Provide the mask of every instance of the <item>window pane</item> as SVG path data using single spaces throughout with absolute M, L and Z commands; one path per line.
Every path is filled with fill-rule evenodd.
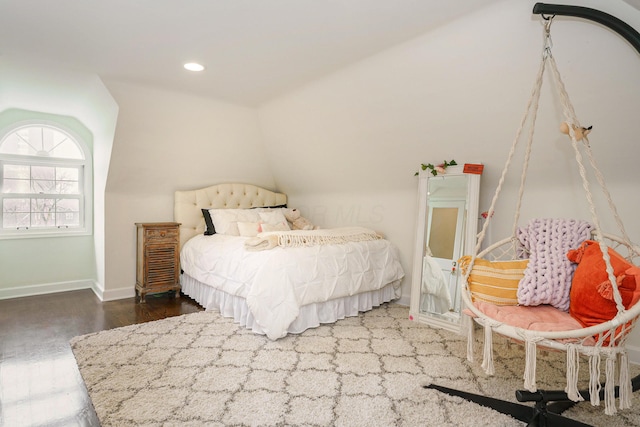
M 79 168 L 60 167 L 56 167 L 56 193 L 61 194 L 79 194 L 80 191 L 79 186 Z
M 30 212 L 29 208 L 30 204 L 30 199 L 3 199 L 3 228 L 9 228 L 26 227 L 30 226 Z
M 56 167 L 55 179 L 61 181 L 78 181 L 79 177 L 79 168 L 61 167 Z
M 31 166 L 31 178 L 33 179 L 50 180 L 54 180 L 56 175 L 56 168 L 51 166 Z
M 32 227 L 40 227 L 55 226 L 55 199 L 43 198 L 35 198 L 31 200 L 31 223 Z
M 79 210 L 79 200 L 77 199 L 58 199 L 56 207 L 56 211 L 60 213 L 61 212 L 78 212 Z
M 55 217 L 53 213 L 39 212 L 32 212 L 31 215 L 31 227 L 51 227 L 55 226 Z
M 27 193 L 31 192 L 30 187 L 30 180 L 9 179 L 5 179 L 3 185 L 3 193 Z
M 55 193 L 60 194 L 79 194 L 79 187 L 78 182 L 77 182 L 58 181 L 56 185 Z
M 60 132 L 49 129 L 48 130 L 54 132 L 45 132 L 45 137 L 43 143 L 44 150 L 48 152 L 51 157 L 80 159 L 84 157 L 75 143 L 66 135 Z
M 79 212 L 66 212 L 64 213 L 58 213 L 56 216 L 56 220 L 57 226 L 77 227 L 80 225 L 79 218 Z
M 31 212 L 52 212 L 55 208 L 55 199 L 49 198 L 31 198 Z
M 14 154 L 23 155 L 35 155 L 36 150 L 28 144 L 25 140 L 26 130 L 20 130 L 8 135 L 4 140 L 0 146 L 0 153 Z
M 55 167 L 47 166 L 32 166 L 31 168 L 32 188 L 32 192 L 37 193 L 43 193 L 47 194 L 55 191 Z
M 30 198 L 9 198 L 3 200 L 3 213 L 12 212 L 26 212 L 26 213 L 30 212 Z
M 27 211 L 27 213 L 7 213 L 3 214 L 3 228 L 7 228 L 30 227 L 30 215 Z
M 73 159 L 84 159 L 83 153 L 73 139 L 61 131 L 53 128 L 42 126 L 32 126 L 19 129 L 8 135 L 0 144 L 0 153 L 24 155 L 35 155 L 43 157 L 51 157 Z
M 45 180 L 33 180 L 32 183 L 32 192 L 40 194 L 48 194 L 56 192 L 56 184 L 54 180 L 49 181 Z
M 79 216 L 80 200 L 78 199 L 58 199 L 56 207 L 56 226 L 78 227 L 80 224 Z
M 15 165 L 5 164 L 3 169 L 5 178 L 9 178 L 30 179 L 30 166 L 26 165 Z

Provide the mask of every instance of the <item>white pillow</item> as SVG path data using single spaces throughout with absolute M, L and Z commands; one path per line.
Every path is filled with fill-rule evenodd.
M 290 230 L 288 223 L 281 209 L 274 209 L 274 210 L 259 212 L 260 219 L 262 220 L 263 224 L 273 225 L 281 227 L 282 229 L 277 231 L 283 231 Z
M 246 222 L 239 221 L 237 224 L 240 236 L 245 237 L 256 237 L 262 230 L 261 224 L 257 222 Z
M 279 223 L 281 224 L 273 224 L 263 223 L 261 226 L 263 232 L 287 231 L 291 230 L 290 229 L 286 223 L 285 224 Z
M 259 222 L 260 220 L 258 213 L 249 209 L 211 209 L 209 210 L 217 234 L 239 236 L 240 234 L 238 227 L 238 222 Z

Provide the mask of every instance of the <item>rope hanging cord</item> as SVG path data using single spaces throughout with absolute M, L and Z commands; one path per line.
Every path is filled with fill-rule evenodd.
M 540 346 L 567 352 L 566 368 L 567 394 L 572 401 L 584 400 L 577 389 L 578 378 L 579 354 L 589 356 L 591 404 L 598 405 L 600 401 L 600 360 L 606 360 L 604 396 L 605 414 L 615 414 L 614 377 L 616 358 L 619 358 L 620 409 L 630 408 L 631 383 L 629 379 L 628 359 L 624 345 L 628 334 L 640 314 L 640 302 L 626 311 L 623 303 L 612 266 L 606 239 L 626 247 L 630 258 L 640 257 L 640 249 L 631 243 L 596 162 L 585 134 L 578 137 L 575 130 L 581 128 L 553 56 L 550 29 L 553 17 L 544 18 L 544 25 L 542 57 L 533 88 L 490 205 L 489 214 L 481 229 L 469 264 L 464 272 L 462 298 L 467 308 L 473 313 L 475 322 L 484 326 L 485 337 L 483 361 L 482 365 L 488 375 L 493 372 L 492 333 L 497 333 L 525 343 L 526 351 L 524 387 L 531 392 L 536 391 L 536 347 Z M 475 260 L 501 248 L 503 254 L 508 253 L 501 247 L 509 243 L 511 259 L 516 259 L 522 245 L 517 237 L 518 225 L 533 142 L 534 132 L 545 71 L 550 69 L 562 107 L 564 122 L 568 131 L 590 212 L 593 228 L 593 239 L 598 243 L 612 291 L 617 313 L 612 319 L 593 326 L 578 329 L 550 332 L 524 329 L 501 322 L 486 315 L 472 303 L 469 280 Z M 529 127 L 512 229 L 509 237 L 480 250 L 488 228 L 494 216 L 495 207 L 517 148 L 528 123 Z M 620 237 L 603 234 L 583 159 L 583 150 L 606 200 L 620 233 Z M 473 360 L 473 324 L 468 329 L 467 358 Z
M 547 64 L 553 75 L 556 88 L 560 96 L 564 118 L 568 125 L 569 133 L 589 207 L 594 227 L 594 238 L 599 244 L 606 267 L 608 277 L 613 285 L 616 281 L 608 252 L 608 246 L 604 241 L 600 223 L 595 206 L 582 156 L 574 128 L 580 125 L 563 83 L 554 58 L 552 54 L 552 42 L 550 32 L 553 17 L 544 17 L 544 36 L 542 57 L 533 88 L 523 116 L 521 120 L 489 208 L 488 212 L 493 213 L 515 153 L 529 118 L 530 123 L 514 217 L 510 238 L 515 246 L 517 242 L 516 233 L 524 191 L 531 152 L 540 96 Z M 591 150 L 588 139 L 585 135 L 582 140 L 582 147 L 585 151 L 598 182 L 606 198 L 624 243 L 635 255 L 639 255 L 628 237 L 616 208 L 606 187 L 602 174 L 597 166 Z M 480 250 L 493 216 L 489 214 L 478 236 L 477 243 L 472 255 L 470 263 L 464 275 L 465 288 L 475 260 Z M 618 314 L 612 321 L 616 323 L 620 322 L 619 316 L 626 312 L 617 286 L 612 286 L 614 299 Z M 468 307 L 478 316 L 482 316 L 481 312 L 474 307 L 467 295 L 463 292 Z M 552 339 L 562 337 L 562 333 L 557 332 L 547 336 Z

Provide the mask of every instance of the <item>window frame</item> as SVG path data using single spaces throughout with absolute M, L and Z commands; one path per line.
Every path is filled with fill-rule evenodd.
M 54 157 L 43 157 L 35 155 L 0 154 L 0 240 L 5 239 L 81 236 L 92 235 L 93 227 L 92 156 L 87 144 L 77 133 L 60 123 L 46 120 L 28 120 L 14 123 L 0 130 L 0 141 L 4 141 L 7 136 L 21 129 L 31 127 L 44 127 L 51 128 L 68 136 L 76 145 L 83 155 L 84 159 L 69 159 Z M 79 226 L 70 228 L 57 226 L 8 229 L 3 228 L 3 200 L 14 198 L 27 198 L 31 200 L 40 197 L 46 197 L 60 199 L 79 199 Z M 78 194 L 36 193 L 3 193 L 2 188 L 4 184 L 4 164 L 17 165 L 66 167 L 79 169 Z

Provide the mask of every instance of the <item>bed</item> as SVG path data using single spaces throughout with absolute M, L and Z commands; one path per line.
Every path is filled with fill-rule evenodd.
M 397 248 L 389 241 L 379 237 L 358 241 L 354 239 L 338 244 L 315 244 L 292 247 L 275 246 L 264 250 L 251 250 L 249 243 L 263 236 L 283 234 L 279 232 L 237 236 L 224 231 L 211 235 L 204 235 L 208 229 L 202 209 L 218 215 L 223 214 L 278 217 L 280 211 L 286 208 L 287 195 L 248 184 L 226 183 L 200 189 L 175 192 L 174 218 L 180 225 L 180 251 L 182 292 L 192 298 L 207 310 L 214 310 L 255 332 L 276 339 L 343 318 L 353 316 L 400 297 L 400 286 L 404 273 L 400 263 Z M 333 230 L 300 233 L 310 235 L 314 233 L 330 234 Z M 234 226 L 247 226 L 247 222 L 237 221 Z

